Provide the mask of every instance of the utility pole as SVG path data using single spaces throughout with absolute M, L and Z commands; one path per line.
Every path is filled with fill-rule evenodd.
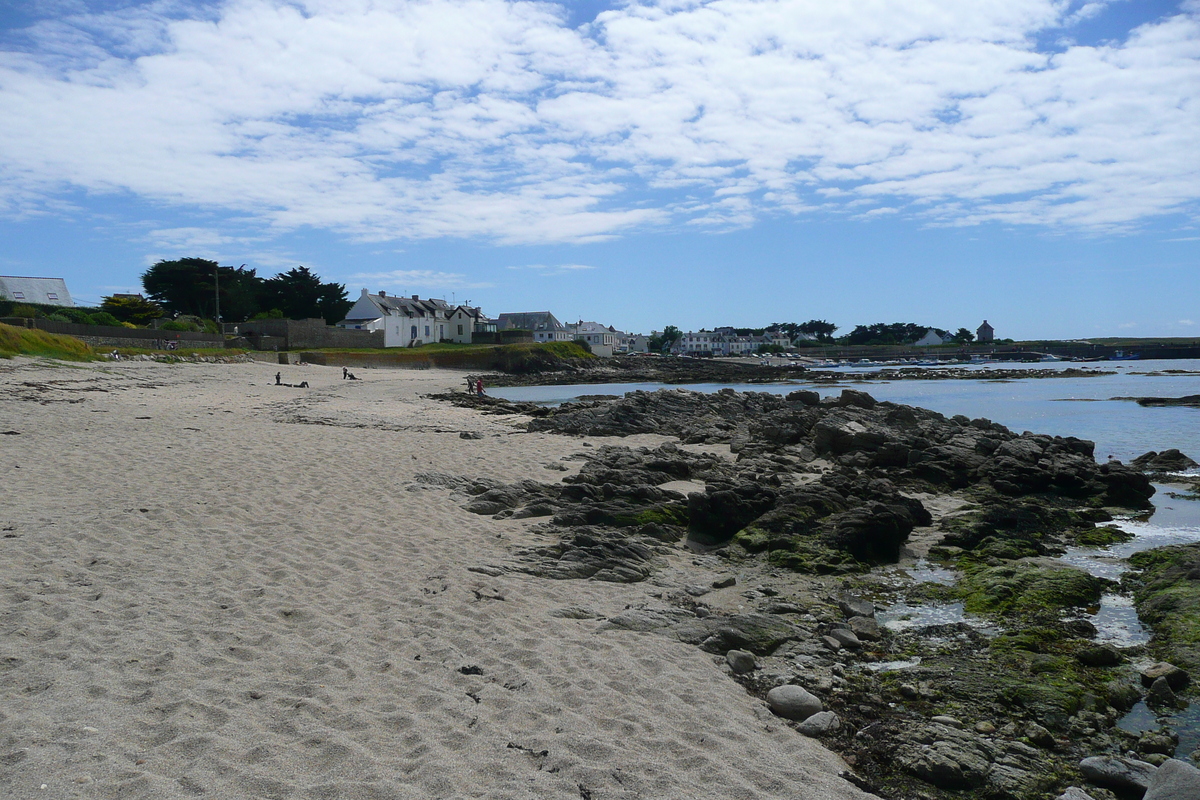
M 219 266 L 217 266 L 214 271 L 215 301 L 215 318 L 218 328 L 218 333 L 223 333 L 223 329 L 220 322 L 219 287 Z

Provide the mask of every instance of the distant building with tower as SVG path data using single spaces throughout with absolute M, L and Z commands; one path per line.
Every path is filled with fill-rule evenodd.
M 976 335 L 977 342 L 982 343 L 989 343 L 994 341 L 994 328 L 985 319 L 982 324 L 977 328 Z

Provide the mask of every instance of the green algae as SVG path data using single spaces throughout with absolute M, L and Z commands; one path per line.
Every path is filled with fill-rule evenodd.
M 1006 615 L 1029 618 L 1053 614 L 1070 607 L 1090 605 L 1099 601 L 1104 584 L 1102 580 L 1076 568 L 1054 566 L 1033 562 L 1017 562 L 998 566 L 967 569 L 956 588 L 958 596 L 963 600 L 965 610 L 972 613 Z
M 1134 554 L 1130 558 L 1131 565 L 1140 572 L 1125 581 L 1133 586 L 1135 605 L 1140 616 L 1153 630 L 1152 647 L 1159 656 L 1195 675 L 1200 673 L 1200 543 L 1155 549 Z

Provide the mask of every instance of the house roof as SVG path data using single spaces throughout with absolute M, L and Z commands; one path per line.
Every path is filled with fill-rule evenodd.
M 553 314 L 547 311 L 527 312 L 501 313 L 497 319 L 498 326 L 503 329 L 514 329 L 534 331 L 566 331 L 565 326 L 555 318 Z
M 0 298 L 15 301 L 71 307 L 75 305 L 68 290 L 64 279 L 58 278 L 15 276 L 0 276 Z

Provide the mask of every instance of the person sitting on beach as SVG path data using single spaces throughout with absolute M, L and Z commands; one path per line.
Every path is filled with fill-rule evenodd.
M 354 373 L 348 373 L 347 378 L 349 380 L 354 381 L 359 380 Z

